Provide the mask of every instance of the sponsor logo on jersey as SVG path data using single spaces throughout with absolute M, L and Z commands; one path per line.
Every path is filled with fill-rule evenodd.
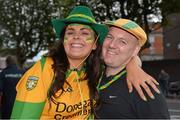
M 82 104 L 82 102 L 76 103 L 78 104 L 69 105 L 64 102 L 58 102 L 53 99 L 53 102 L 56 106 L 56 112 L 54 118 L 55 119 L 61 120 L 62 119 L 72 119 L 78 117 L 76 116 L 80 116 L 84 117 L 89 115 L 90 113 L 90 99 L 86 100 L 84 100 Z M 63 115 L 67 113 L 68 113 L 68 115 Z M 83 112 L 81 111 L 83 110 Z M 83 109 L 82 108 L 83 106 Z

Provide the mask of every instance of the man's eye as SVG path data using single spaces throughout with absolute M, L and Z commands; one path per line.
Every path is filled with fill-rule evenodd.
M 123 40 L 120 40 L 120 43 L 124 45 L 127 45 L 127 42 Z

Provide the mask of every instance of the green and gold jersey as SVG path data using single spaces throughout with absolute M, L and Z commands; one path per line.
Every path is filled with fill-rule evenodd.
M 53 82 L 54 74 L 52 67 L 53 62 L 52 59 L 47 57 L 48 58 L 43 58 L 42 60 L 37 62 L 34 66 L 25 73 L 21 79 L 16 87 L 17 91 L 16 99 L 11 117 L 11 118 L 20 119 L 85 119 L 88 117 L 90 110 L 90 105 L 89 90 L 87 80 L 81 79 L 77 80 L 78 73 L 75 71 L 71 71 L 68 75 L 66 79 L 70 85 L 69 87 L 69 85 L 65 83 L 63 87 L 64 87 L 64 91 L 62 95 L 58 98 L 54 98 L 49 102 L 47 98 L 47 94 L 51 84 Z M 79 78 L 84 78 L 85 74 L 83 70 L 79 75 Z M 61 94 L 61 90 L 56 93 L 57 95 Z

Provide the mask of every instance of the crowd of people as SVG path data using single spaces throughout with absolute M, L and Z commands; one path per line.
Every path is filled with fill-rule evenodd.
M 138 24 L 128 19 L 119 19 L 115 21 L 109 21 L 103 24 L 97 23 L 90 9 L 85 6 L 76 6 L 65 19 L 52 19 L 52 23 L 55 33 L 59 40 L 55 45 L 50 48 L 49 52 L 45 55 L 29 69 L 25 73 L 21 78 L 24 71 L 17 75 L 20 79 L 18 83 L 14 84 L 13 88 L 17 93 L 12 100 L 14 104 L 13 109 L 11 104 L 8 116 L 5 116 L 6 119 L 12 118 L 13 119 L 93 119 L 122 118 L 126 119 L 135 118 L 143 118 L 150 119 L 154 118 L 169 119 L 169 115 L 164 96 L 159 91 L 156 80 L 141 69 L 141 61 L 138 56 L 139 49 L 143 46 L 147 39 L 146 33 L 144 31 Z M 1 85 L 2 97 L 5 94 L 3 90 L 9 88 L 3 84 Z M 1 74 L 1 81 L 5 81 L 5 78 L 2 78 L 3 74 Z

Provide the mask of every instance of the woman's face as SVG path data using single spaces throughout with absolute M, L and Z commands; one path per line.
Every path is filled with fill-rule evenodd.
M 65 31 L 64 40 L 64 45 L 65 51 L 67 56 L 70 61 L 77 60 L 81 62 L 83 60 L 88 56 L 92 49 L 96 49 L 96 44 L 94 44 L 95 40 L 95 34 L 94 32 L 89 26 L 80 24 L 71 24 L 69 25 L 68 25 Z

